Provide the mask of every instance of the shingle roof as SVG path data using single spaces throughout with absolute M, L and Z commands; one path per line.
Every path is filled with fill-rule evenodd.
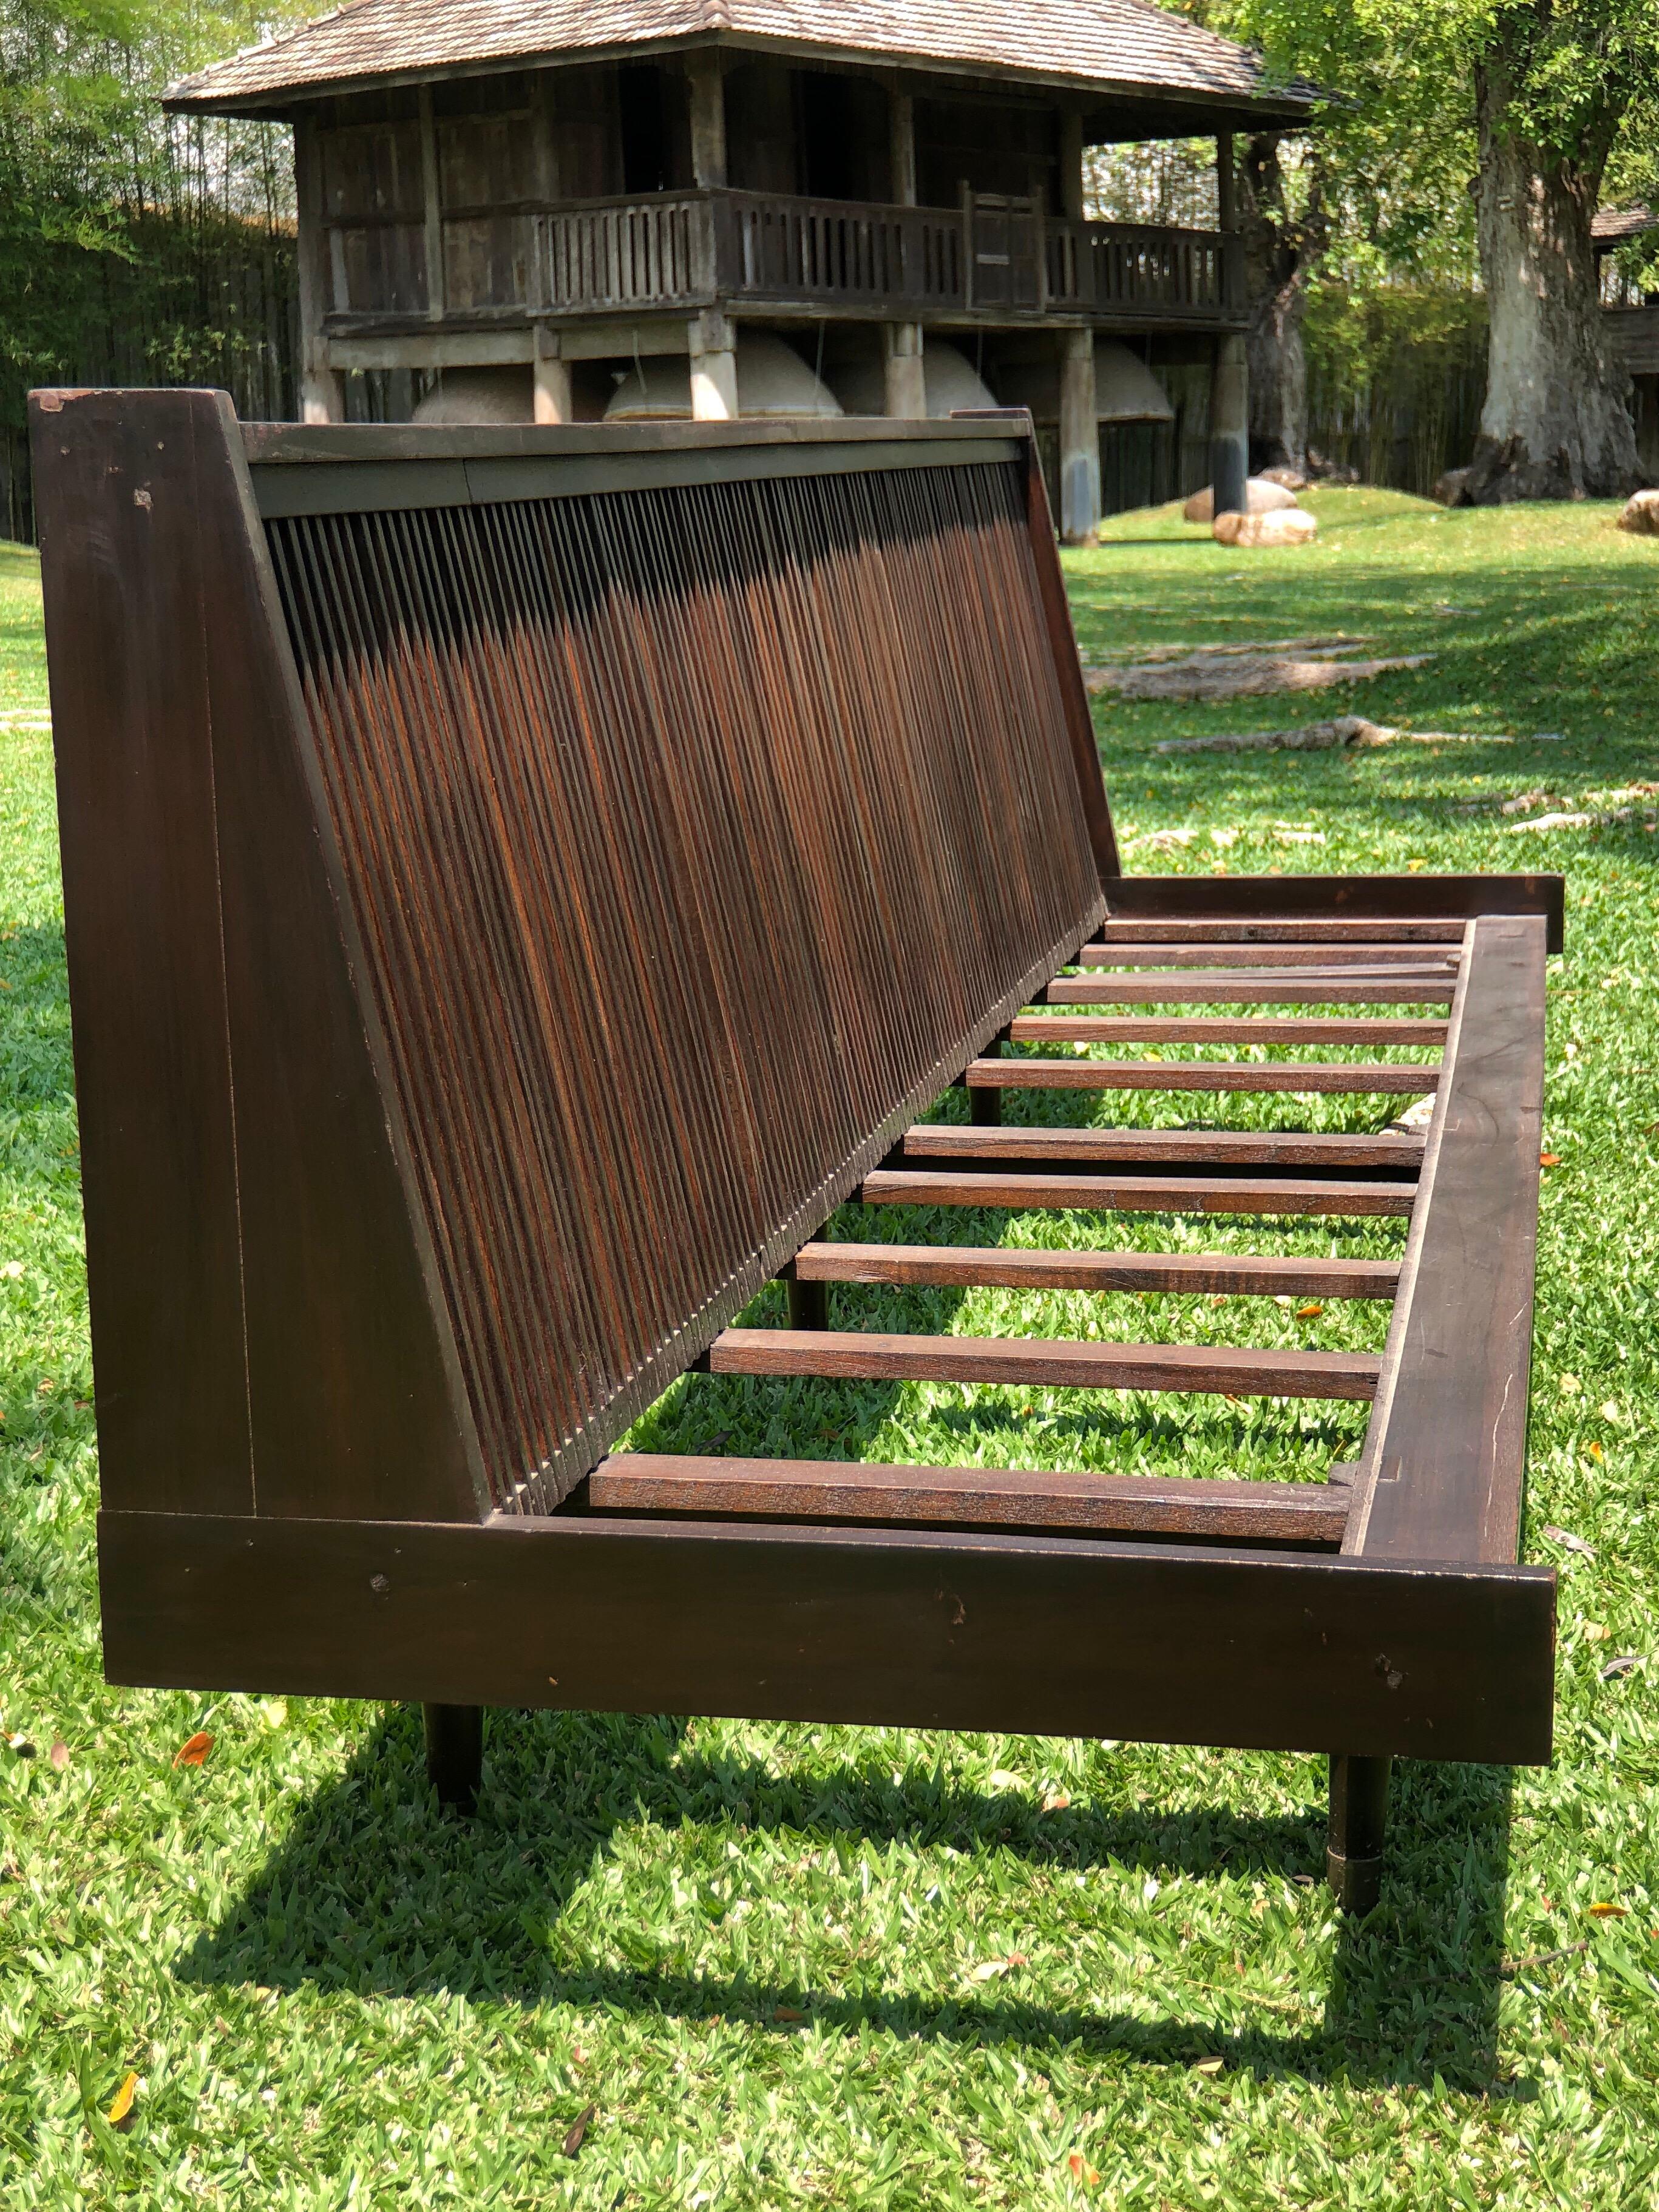
M 1645 232 L 1656 227 L 1656 219 L 1646 204 L 1639 204 L 1625 207 L 1601 210 L 1593 217 L 1592 235 L 1595 243 L 1610 245 Z
M 350 0 L 350 4 L 174 84 L 169 106 L 231 107 L 379 78 L 722 34 L 739 43 L 778 41 L 932 66 L 972 67 L 1161 96 L 1241 105 L 1270 95 L 1279 111 L 1311 103 L 1312 88 L 1272 88 L 1251 52 L 1143 0 Z

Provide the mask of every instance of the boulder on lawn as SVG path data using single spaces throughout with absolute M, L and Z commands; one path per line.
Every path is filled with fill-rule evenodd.
M 1215 520 L 1211 533 L 1218 544 L 1241 549 L 1298 545 L 1312 541 L 1318 530 L 1317 518 L 1295 506 L 1281 510 L 1242 515 L 1232 512 Z
M 1311 479 L 1303 472 L 1290 465 L 1278 465 L 1259 471 L 1259 481 L 1274 483 L 1295 495 L 1308 488 Z
M 1253 515 L 1292 507 L 1296 505 L 1294 495 L 1280 484 L 1264 477 L 1252 477 L 1247 482 L 1247 512 Z M 1214 489 L 1207 485 L 1187 500 L 1183 509 L 1183 519 L 1190 523 L 1211 523 L 1214 518 Z
M 1618 520 L 1618 526 L 1622 530 L 1636 534 L 1659 535 L 1659 489 L 1638 490 L 1629 500 Z
M 1467 466 L 1447 471 L 1439 477 L 1432 488 L 1431 497 L 1436 502 L 1448 507 L 1455 507 L 1472 504 L 1467 489 L 1471 471 Z

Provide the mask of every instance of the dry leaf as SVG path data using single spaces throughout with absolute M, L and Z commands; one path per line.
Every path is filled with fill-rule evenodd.
M 1588 1454 L 1599 1462 L 1604 1456 L 1603 1449 L 1598 1442 L 1591 1441 L 1586 1448 Z
M 215 1738 L 210 1733 L 198 1730 L 191 1735 L 174 1755 L 172 1764 L 174 1768 L 186 1766 L 198 1767 L 204 1765 L 214 1745 Z
M 979 1963 L 971 1969 L 969 1978 L 977 1983 L 984 1983 L 1005 1974 L 1009 1970 L 1009 1962 L 1005 1960 L 991 1960 Z
M 796 2022 L 803 2021 L 808 2016 L 802 2010 L 784 2005 L 778 2005 L 774 2008 L 774 2018 L 780 2021 Z
M 15 1755 L 22 1759 L 31 1759 L 35 1756 L 36 1747 L 33 1741 L 24 1734 L 21 1731 L 11 1734 L 7 1739 L 8 1746 Z
M 1580 1379 L 1575 1375 L 1569 1373 L 1563 1373 L 1558 1379 L 1558 1388 L 1564 1395 L 1577 1395 L 1582 1388 Z
M 1588 1908 L 1591 1916 L 1600 1918 L 1620 1918 L 1628 1917 L 1627 1909 L 1615 1902 L 1595 1902 Z
M 1224 2062 L 1221 2057 L 1210 2057 L 1194 2062 L 1191 2069 L 1194 2072 L 1208 2075 L 1217 2075 L 1222 2070 Z
M 993 1790 L 1006 1791 L 1016 1791 L 1023 1790 L 1025 1785 L 1022 1777 L 1006 1770 L 999 1769 L 992 1771 L 988 1778 L 988 1787 Z
M 50 1764 L 54 1771 L 61 1773 L 68 1767 L 70 1759 L 70 1750 L 66 1742 L 60 1738 L 54 1741 L 49 1756 Z
M 1596 1644 L 1607 1640 L 1611 1632 L 1606 1625 L 1597 1622 L 1585 1622 L 1583 1631 L 1583 1641 L 1590 1644 Z
M 1571 1532 L 1552 1524 L 1545 1524 L 1542 1530 L 1544 1535 L 1571 1552 L 1589 1559 L 1595 1558 L 1595 1548 L 1583 1539 Z
M 1319 1303 L 1309 1303 L 1297 1309 L 1296 1316 L 1300 1322 L 1320 1316 L 1325 1310 L 1323 1304 Z
M 1619 1408 L 1616 1401 L 1610 1400 L 1603 1402 L 1599 1409 L 1601 1418 L 1611 1423 L 1617 1423 L 1619 1419 Z
M 131 2115 L 139 2079 L 136 2071 L 129 2070 L 121 2082 L 105 2117 L 112 2128 L 120 2129 L 128 2123 Z
M 1099 2185 L 1101 2179 L 1100 2173 L 1087 2160 L 1082 2154 L 1074 2152 L 1068 2158 L 1068 2168 L 1073 2179 L 1086 2187 L 1093 2188 Z
M 1620 1679 L 1632 1671 L 1641 1663 L 1640 1655 L 1630 1654 L 1615 1656 L 1600 1669 L 1600 1679 L 1604 1681 Z
M 1561 1164 L 1561 1156 L 1549 1152 L 1542 1152 L 1540 1156 L 1540 1164 L 1541 1167 L 1548 1168 Z
M 590 2103 L 579 2115 L 564 2136 L 563 2146 L 564 2155 L 574 2158 L 580 2150 L 588 2129 L 596 2112 L 596 2104 Z
M 1040 1809 L 1046 1814 L 1067 1808 L 1071 1802 L 1068 1792 L 1062 1790 L 1054 1789 L 1046 1792 L 1041 1801 Z

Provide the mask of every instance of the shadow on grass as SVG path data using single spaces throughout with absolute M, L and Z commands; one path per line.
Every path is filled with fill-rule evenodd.
M 1510 1795 L 1506 1770 L 1406 1767 L 1398 1773 L 1389 1879 L 1378 1911 L 1339 1934 L 1322 2018 L 1310 2009 L 1303 2028 L 1229 1992 L 1214 2016 L 1162 2017 L 1023 2001 L 1010 1990 L 967 1997 L 913 1994 L 882 1982 L 879 1960 L 831 1986 L 705 1974 L 676 1959 L 675 1923 L 704 1935 L 709 1923 L 694 1870 L 666 1917 L 661 1899 L 606 1911 L 601 1959 L 561 1919 L 582 1887 L 603 1876 L 616 1832 L 639 1825 L 703 1831 L 720 1844 L 709 1871 L 742 1883 L 744 1838 L 776 1834 L 834 1855 L 852 1889 L 864 1844 L 1001 1855 L 1066 1872 L 1107 1866 L 1221 1881 L 1278 1876 L 1312 1885 L 1322 1875 L 1323 1808 L 1266 1818 L 1217 1804 L 1170 1814 L 1099 1810 L 1080 1804 L 1040 1816 L 1028 1796 L 982 1795 L 918 1762 L 895 1774 L 879 1749 L 862 1764 L 798 1775 L 763 1762 L 707 1759 L 686 1748 L 680 1723 L 619 1715 L 496 1713 L 490 1719 L 481 1806 L 472 1820 L 440 1812 L 426 1784 L 415 1711 L 394 1709 L 337 1783 L 318 1793 L 238 1905 L 178 1963 L 182 1980 L 230 1986 L 345 1988 L 368 1997 L 442 1993 L 530 2005 L 576 2004 L 795 2033 L 802 2022 L 949 2043 L 1075 2046 L 1165 2066 L 1220 2058 L 1223 2071 L 1394 2084 L 1443 2081 L 1474 2094 L 1527 2094 L 1497 2078 L 1497 2008 Z M 774 1854 L 755 1868 L 756 1887 L 777 1877 Z

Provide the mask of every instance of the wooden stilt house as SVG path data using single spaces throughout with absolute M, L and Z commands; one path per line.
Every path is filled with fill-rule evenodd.
M 968 0 L 361 0 L 172 87 L 175 111 L 290 119 L 296 133 L 305 420 L 406 417 L 437 379 L 538 422 L 592 419 L 655 387 L 665 409 L 705 419 L 773 411 L 782 340 L 824 393 L 803 410 L 924 416 L 979 391 L 1040 409 L 1067 538 L 1089 538 L 1100 514 L 1101 424 L 1157 421 L 1211 461 L 1223 507 L 1237 503 L 1246 464 L 1245 298 L 1232 207 L 1232 134 L 1304 125 L 1313 89 L 1271 84 L 1249 52 L 1138 0 L 1058 0 L 1002 8 Z M 1216 142 L 1217 217 L 1208 228 L 1090 221 L 1085 216 L 1085 149 L 1203 137 Z M 1125 349 L 1175 400 L 1121 415 Z

